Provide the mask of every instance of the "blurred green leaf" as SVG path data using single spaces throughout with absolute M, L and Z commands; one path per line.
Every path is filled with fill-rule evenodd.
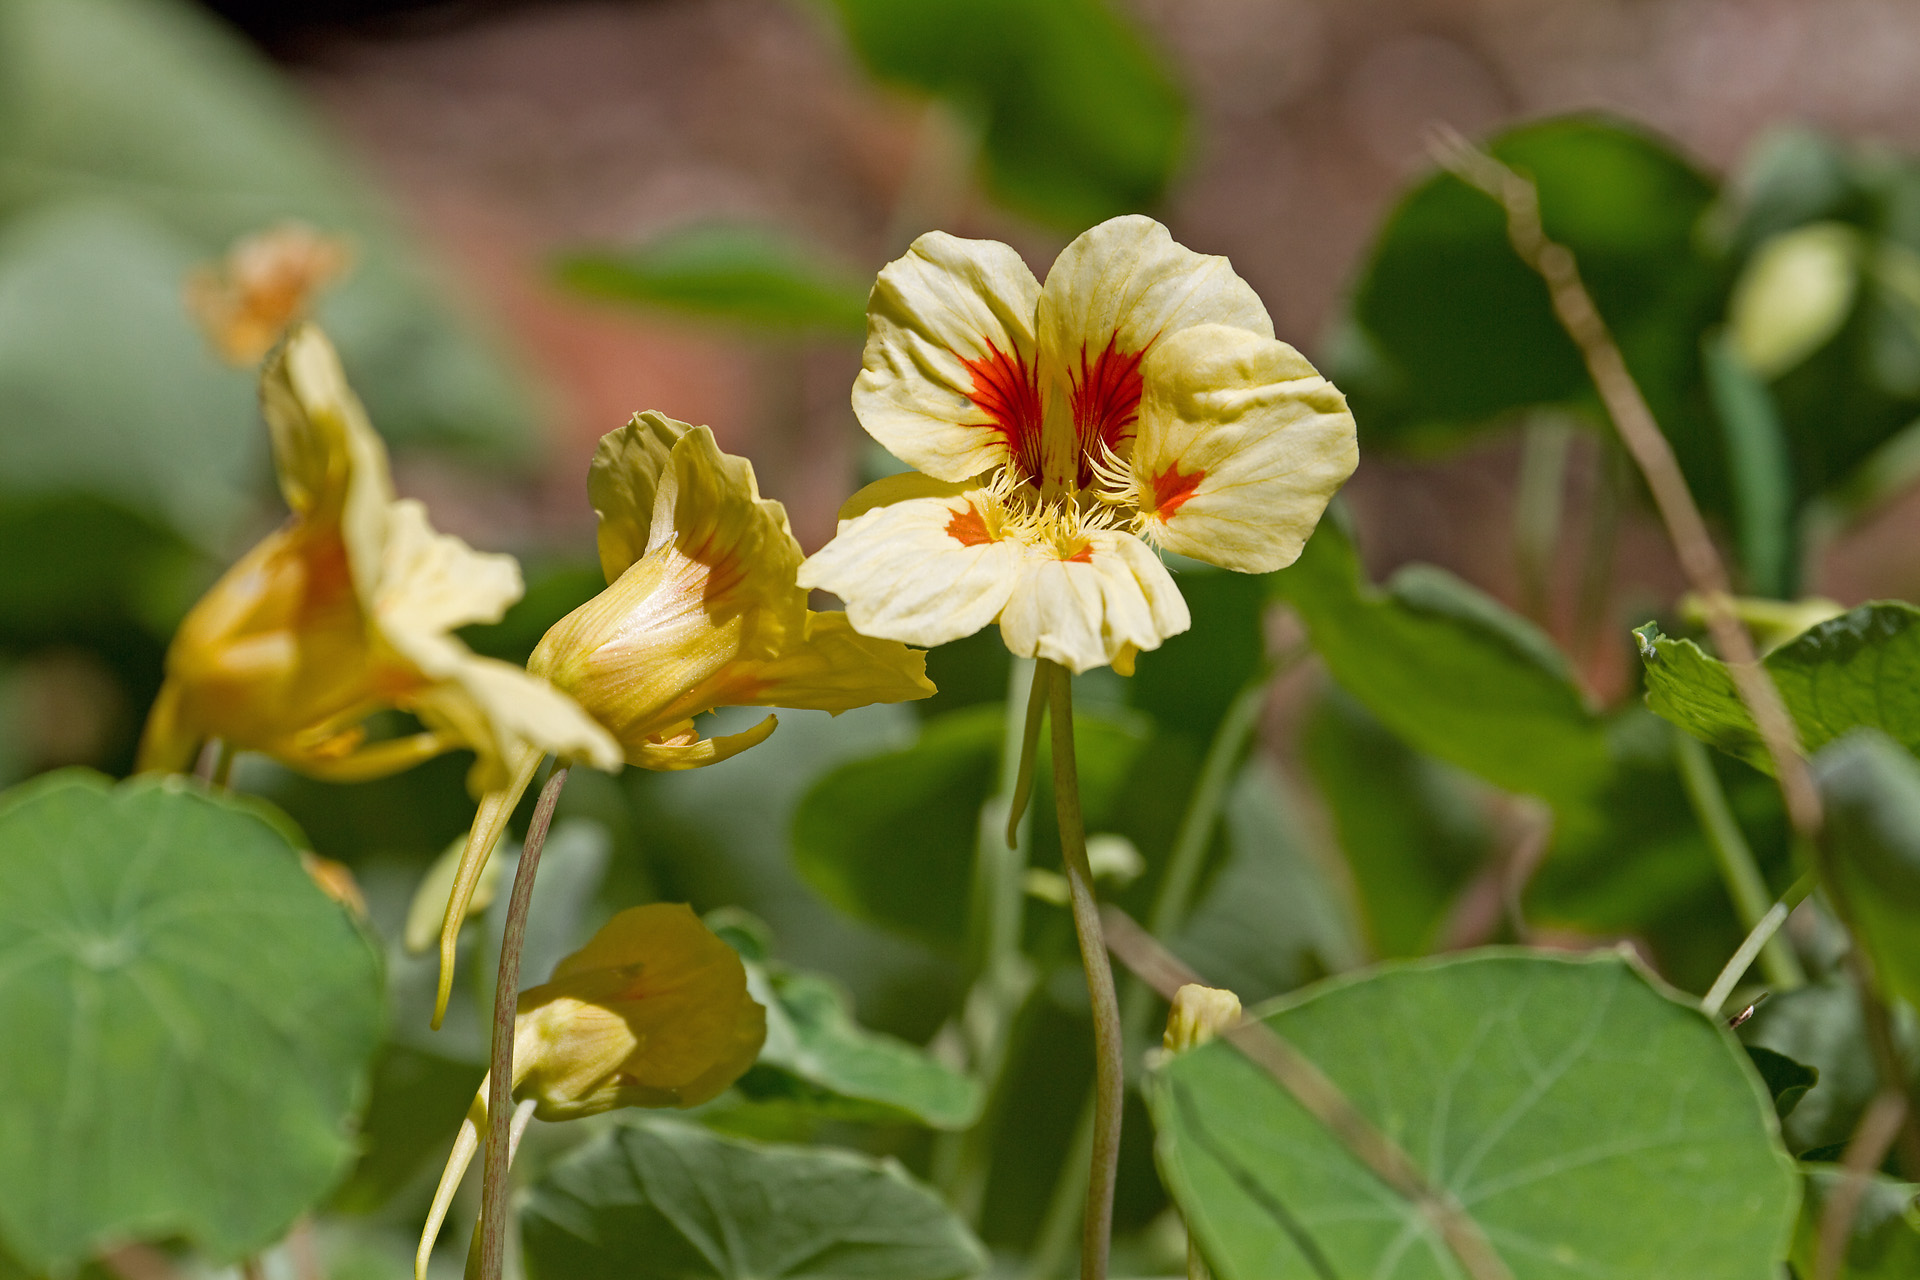
M 1834 1280 L 1906 1280 L 1920 1274 L 1920 1208 L 1915 1208 L 1920 1186 L 1876 1174 L 1871 1175 L 1853 1218 L 1841 1270 Z M 1815 1277 L 1820 1224 L 1827 1205 L 1846 1180 L 1846 1172 L 1835 1166 L 1806 1165 L 1804 1193 L 1790 1257 L 1797 1274 L 1805 1280 Z
M 707 224 L 683 228 L 631 249 L 573 252 L 557 263 L 558 278 L 572 289 L 588 295 L 688 314 L 706 319 L 771 329 L 816 330 L 857 338 L 865 334 L 868 285 L 856 273 L 832 267 L 821 252 L 773 229 L 738 224 Z
M 1432 566 L 1412 565 L 1397 572 L 1381 590 L 1364 581 L 1354 545 L 1337 519 L 1323 520 L 1296 565 L 1274 576 L 1275 587 L 1305 620 L 1315 649 L 1336 681 L 1406 742 L 1507 790 L 1542 797 L 1556 804 L 1579 800 L 1603 785 L 1610 771 L 1606 723 L 1587 707 L 1564 658 L 1543 632 L 1464 582 Z
M 895 1163 L 833 1149 L 766 1146 L 722 1138 L 684 1124 L 651 1119 L 612 1130 L 564 1159 L 533 1189 L 521 1216 L 529 1274 L 537 1280 L 900 1280 L 960 1280 L 981 1274 L 988 1264 L 984 1250 L 932 1192 L 911 1181 Z
M 1693 1006 L 1670 998 L 1619 954 L 1574 958 L 1536 953 L 1484 952 L 1400 966 L 1328 983 L 1280 1007 L 1266 1022 L 1320 1067 L 1374 1125 L 1397 1142 L 1434 1184 L 1473 1214 L 1518 1280 L 1579 1275 L 1685 1275 L 1694 1280 L 1773 1280 L 1785 1250 L 1799 1188 L 1791 1164 L 1778 1146 L 1770 1102 L 1733 1041 Z M 1174 1057 L 1151 1083 L 1161 1170 L 1221 1280 L 1321 1280 L 1330 1275 L 1452 1276 L 1459 1273 L 1419 1209 L 1394 1195 L 1266 1073 L 1224 1041 Z
M 140 780 L 114 788 L 97 775 L 70 771 L 37 779 L 0 799 L 0 972 L 0 1025 L 7 1027 L 8 1085 L 0 1100 L 0 1229 L 12 1250 L 37 1271 L 64 1270 L 109 1240 L 183 1236 L 217 1260 L 233 1259 L 273 1242 L 334 1183 L 351 1153 L 346 1127 L 360 1097 L 383 1018 L 378 959 L 344 910 L 318 890 L 266 806 L 213 797 L 180 780 Z
M 845 992 L 830 980 L 776 966 L 770 968 L 749 962 L 750 985 L 768 1013 L 767 1040 L 755 1065 L 736 1087 L 754 1101 L 790 1103 L 830 1118 L 867 1121 L 914 1121 L 938 1129 L 967 1128 L 980 1108 L 978 1084 L 903 1041 L 864 1029 L 853 1020 Z
M 1187 108 L 1159 58 L 1105 0 L 923 0 L 906 6 L 885 0 L 832 0 L 855 51 L 875 76 L 929 93 L 952 104 L 979 129 L 983 177 L 992 195 L 1012 208 L 1070 232 L 1112 216 L 1144 209 L 1159 201 L 1179 159 Z
M 1451 905 L 1492 849 L 1492 837 L 1472 779 L 1403 743 L 1353 699 L 1335 690 L 1319 704 L 1305 725 L 1303 758 L 1326 803 L 1352 879 L 1373 951 L 1383 957 L 1423 955 L 1434 948 Z
M 1817 1069 L 1798 1062 L 1776 1051 L 1755 1045 L 1747 1045 L 1746 1050 L 1774 1103 L 1776 1115 L 1783 1120 L 1790 1115 L 1810 1090 L 1818 1083 L 1819 1073 Z
M 1829 891 L 1843 891 L 1861 944 L 1873 955 L 1875 973 L 1886 987 L 1920 1009 L 1920 762 L 1884 735 L 1869 729 L 1849 733 L 1817 753 L 1813 763 L 1823 802 L 1824 820 L 1819 838 L 1827 849 L 1826 864 L 1842 882 Z
M 359 1214 L 374 1213 L 424 1176 L 424 1171 L 443 1159 L 486 1073 L 484 1066 L 452 1060 L 406 1046 L 388 1045 L 374 1065 L 368 1106 L 359 1128 L 360 1156 L 349 1176 L 332 1197 L 330 1207 L 337 1212 Z
M 1260 668 L 1266 649 L 1265 616 L 1271 590 L 1263 577 L 1192 565 L 1182 567 L 1177 584 L 1192 617 L 1191 629 L 1136 657 L 1136 673 L 1127 683 L 1128 704 L 1151 715 L 1165 729 L 1189 734 L 1198 742 L 1208 742 L 1233 699 Z
M 1857 993 L 1848 981 L 1840 980 L 1817 982 L 1795 990 L 1776 993 L 1761 1004 L 1739 1034 L 1750 1047 L 1762 1047 L 1780 1053 L 1818 1072 L 1818 1080 L 1781 1124 L 1790 1150 L 1800 1154 L 1845 1143 L 1851 1136 L 1879 1082 L 1865 1036 Z M 1910 1018 L 1900 1015 L 1896 1029 L 1910 1062 L 1914 1045 Z M 1920 1084 L 1920 1071 L 1911 1083 Z
M 1882 730 L 1910 751 L 1920 747 L 1920 617 L 1920 610 L 1902 601 L 1871 602 L 1813 627 L 1762 659 L 1794 719 L 1803 749 L 1813 753 L 1851 729 L 1865 727 Z M 1667 637 L 1652 622 L 1637 629 L 1650 709 L 1693 736 L 1770 774 L 1773 767 L 1760 734 L 1739 698 L 1727 666 L 1688 639 Z
M 1583 362 L 1552 314 L 1545 286 L 1508 244 L 1503 211 L 1492 199 L 1443 172 L 1416 186 L 1387 219 L 1353 291 L 1348 330 L 1328 373 L 1347 393 L 1362 429 L 1362 449 L 1450 446 L 1503 415 L 1542 405 L 1589 406 L 1594 399 Z M 1703 503 L 1719 510 L 1726 496 L 1716 431 L 1699 392 L 1699 334 L 1719 317 L 1720 269 L 1698 247 L 1698 226 L 1714 195 L 1713 183 L 1666 143 L 1634 125 L 1602 117 L 1572 116 L 1525 124 L 1490 141 L 1489 151 L 1536 182 L 1546 234 L 1573 250 L 1587 285 Z

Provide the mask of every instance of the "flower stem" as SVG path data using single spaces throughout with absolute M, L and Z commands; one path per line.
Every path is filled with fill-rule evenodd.
M 480 1280 L 500 1280 L 504 1259 L 512 1120 L 513 1046 L 520 963 L 533 887 L 543 847 L 568 770 L 555 769 L 538 799 L 517 868 L 504 929 L 495 991 L 481 1218 Z
M 1124 1093 L 1124 1056 L 1120 1011 L 1087 856 L 1074 750 L 1071 679 L 1063 669 L 1050 672 L 1050 712 L 1057 821 L 1075 926 L 1083 960 L 1093 1020 L 1096 1048 L 1093 1146 L 1083 1230 L 1081 1280 L 1106 1280 Z
M 1690 804 L 1714 854 L 1719 870 L 1743 926 L 1750 934 L 1757 930 L 1772 906 L 1771 897 L 1703 745 L 1688 733 L 1676 731 L 1673 736 L 1676 761 Z M 1776 935 L 1765 939 L 1760 954 L 1761 969 L 1769 985 L 1777 990 L 1789 990 L 1805 985 L 1805 973 L 1783 939 Z
M 1817 885 L 1817 873 L 1809 872 L 1787 890 L 1779 901 L 1772 904 L 1760 918 L 1718 976 L 1702 1001 L 1702 1009 L 1710 1017 L 1718 1017 L 1737 984 L 1762 950 L 1785 922 L 1793 910 Z

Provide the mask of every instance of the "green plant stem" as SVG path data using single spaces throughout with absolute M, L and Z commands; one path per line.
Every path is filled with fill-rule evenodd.
M 1551 628 L 1552 602 L 1551 580 L 1563 512 L 1563 495 L 1572 437 L 1571 425 L 1559 417 L 1534 420 L 1525 429 L 1516 487 L 1513 517 L 1513 538 L 1523 612 L 1543 627 Z
M 539 796 L 517 868 L 504 929 L 495 990 L 482 1199 L 479 1260 L 479 1280 L 500 1280 L 504 1262 L 512 1121 L 513 1045 L 521 958 L 534 883 L 544 844 L 568 771 L 564 768 L 555 770 Z
M 1012 762 L 1011 797 L 1008 802 L 1005 826 L 1005 841 L 1009 848 L 1017 847 L 1019 828 L 1028 807 L 1033 786 L 1036 750 L 1041 723 L 1047 707 L 1051 664 L 1035 663 L 1025 703 L 1022 732 L 1017 742 L 1009 741 L 1003 760 L 1003 771 L 1010 756 Z M 1008 723 L 1013 725 L 1020 714 L 1014 710 L 1023 660 L 1015 660 L 1008 705 Z M 1009 789 L 1007 776 L 1003 773 L 1002 794 Z
M 1082 1243 L 1081 1280 L 1106 1280 L 1124 1094 L 1124 1051 L 1120 1013 L 1086 849 L 1074 747 L 1071 680 L 1064 670 L 1055 670 L 1049 677 L 1054 780 L 1057 821 L 1075 926 L 1084 965 L 1093 1021 L 1096 1054 L 1093 1141 Z
M 1689 802 L 1714 854 L 1719 871 L 1742 924 L 1751 937 L 1758 930 L 1774 904 L 1748 844 L 1735 818 L 1704 746 L 1689 734 L 1675 730 L 1672 734 L 1677 765 Z M 1805 985 L 1805 973 L 1783 937 L 1776 935 L 1766 938 L 1760 950 L 1760 966 L 1770 987 L 1783 992 Z
M 235 752 L 230 742 L 223 738 L 214 738 L 206 743 L 196 764 L 195 774 L 215 792 L 228 791 Z
M 1816 873 L 1808 872 L 1764 913 L 1718 976 L 1702 1001 L 1702 1010 L 1711 1017 L 1719 1017 L 1735 987 L 1765 946 L 1785 922 L 1794 908 L 1810 893 L 1818 883 Z
M 1217 727 L 1177 829 L 1167 867 L 1149 913 L 1149 931 L 1163 943 L 1186 921 L 1235 769 L 1259 723 L 1269 687 L 1277 672 L 1291 667 L 1307 650 L 1304 646 L 1258 672 L 1235 697 Z M 1094 1112 L 1091 1095 L 1082 1107 L 1026 1273 L 1029 1280 L 1051 1280 L 1058 1272 L 1072 1237 L 1073 1221 L 1081 1214 L 1093 1139 Z M 1128 985 L 1122 1016 L 1122 1045 L 1136 1045 L 1144 1039 L 1157 996 L 1147 984 L 1136 979 Z

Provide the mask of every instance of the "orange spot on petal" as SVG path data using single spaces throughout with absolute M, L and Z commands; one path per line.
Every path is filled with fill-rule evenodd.
M 1079 550 L 1069 556 L 1063 557 L 1064 562 L 1075 563 L 1091 563 L 1093 556 L 1092 544 L 1088 543 L 1082 545 Z
M 1176 462 L 1168 465 L 1153 481 L 1154 512 L 1160 519 L 1167 520 L 1192 497 L 1207 473 L 1204 469 L 1198 469 L 1189 474 L 1179 474 Z
M 996 541 L 987 528 L 984 518 L 975 506 L 969 501 L 964 511 L 956 512 L 944 529 L 947 534 L 964 546 L 982 545 Z

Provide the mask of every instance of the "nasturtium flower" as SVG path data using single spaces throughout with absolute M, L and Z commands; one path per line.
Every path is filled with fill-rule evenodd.
M 1093 227 L 1064 249 L 1042 286 L 1007 245 L 931 232 L 881 272 L 870 297 L 868 337 L 852 403 L 863 428 L 915 471 L 878 481 L 847 502 L 836 537 L 802 567 L 800 582 L 838 594 L 861 632 L 930 647 L 968 635 L 997 619 L 1010 650 L 1082 671 L 1107 663 L 1128 672 L 1134 655 L 1189 627 L 1187 606 L 1154 547 L 1242 572 L 1268 572 L 1291 563 L 1357 460 L 1354 423 L 1340 392 L 1275 334 L 1262 302 L 1223 258 L 1194 254 L 1151 219 L 1129 215 Z
M 684 770 L 719 762 L 764 740 L 778 724 L 774 715 L 734 735 L 705 739 L 693 718 L 724 706 L 771 706 L 839 712 L 869 704 L 913 700 L 932 695 L 923 652 L 856 632 L 843 613 L 811 611 L 795 576 L 803 556 L 780 503 L 760 498 L 750 462 L 719 450 L 711 431 L 647 412 L 602 439 L 589 471 L 589 496 L 599 518 L 598 548 L 609 587 L 557 623 L 538 644 L 527 667 L 576 699 L 617 741 L 628 763 L 652 770 Z M 542 755 L 530 746 L 510 763 L 508 784 L 482 799 L 454 885 L 441 935 L 441 992 L 435 1019 L 444 1011 L 458 934 L 475 884 Z
M 520 993 L 517 1003 L 512 1063 L 513 1092 L 539 1120 L 564 1121 L 625 1107 L 688 1108 L 714 1099 L 755 1062 L 766 1035 L 766 1011 L 748 995 L 746 971 L 738 954 L 703 924 L 685 904 L 654 903 L 620 912 L 581 949 L 558 963 L 549 982 Z M 488 1083 L 483 1080 L 455 1142 L 417 1254 L 417 1274 L 421 1274 L 455 1189 L 478 1146 L 487 1121 Z
M 457 538 L 434 532 L 421 503 L 394 498 L 385 449 L 346 382 L 335 351 L 318 329 L 304 325 L 293 332 L 263 370 L 262 401 L 290 519 L 242 557 L 188 613 L 168 650 L 165 681 L 146 725 L 138 761 L 141 770 L 182 771 L 208 737 L 267 754 L 298 771 L 324 779 L 353 780 L 384 776 L 450 749 L 466 746 L 477 754 L 469 785 L 480 794 L 506 783 L 506 763 L 533 749 L 616 769 L 621 755 L 610 735 L 566 696 L 516 666 L 472 654 L 451 632 L 467 623 L 496 621 L 523 590 L 518 568 L 511 556 L 477 553 Z M 411 712 L 425 727 L 420 733 L 369 743 L 362 722 L 387 707 Z
M 219 263 L 199 268 L 187 279 L 186 306 L 221 356 L 235 365 L 252 366 L 259 362 L 295 322 L 302 320 L 320 292 L 346 272 L 353 258 L 347 243 L 299 222 L 285 222 L 238 239 Z

